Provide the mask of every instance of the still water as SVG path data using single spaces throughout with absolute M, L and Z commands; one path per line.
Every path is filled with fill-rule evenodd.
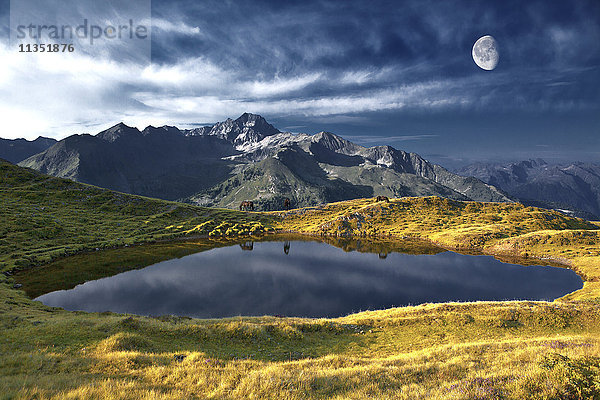
M 279 315 L 309 317 L 336 317 L 363 310 L 371 310 L 428 302 L 491 300 L 552 300 L 582 287 L 582 281 L 572 270 L 546 266 L 525 266 L 503 263 L 490 256 L 463 255 L 447 251 L 436 254 L 417 255 L 398 253 L 385 254 L 349 252 L 325 243 L 305 241 L 250 243 L 217 248 L 162 262 L 144 268 L 81 284 L 69 290 L 60 290 L 45 294 L 36 299 L 47 305 L 92 312 L 109 311 L 142 315 L 174 315 L 207 318 L 237 316 Z

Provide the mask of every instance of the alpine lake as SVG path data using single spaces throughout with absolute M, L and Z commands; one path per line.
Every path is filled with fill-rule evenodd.
M 397 306 L 459 301 L 553 300 L 583 287 L 582 279 L 572 270 L 536 260 L 524 259 L 498 259 L 488 255 L 455 253 L 419 240 L 368 240 L 269 235 L 261 238 L 230 240 L 199 239 L 149 244 L 84 253 L 57 260 L 44 266 L 22 271 L 15 277 L 30 297 L 49 306 L 92 312 L 112 312 L 155 316 L 170 315 L 206 318 L 242 316 L 337 317 L 361 311 L 384 309 Z

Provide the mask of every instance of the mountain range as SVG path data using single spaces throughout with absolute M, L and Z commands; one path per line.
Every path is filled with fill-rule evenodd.
M 54 145 L 57 141 L 54 139 L 43 137 L 39 137 L 31 142 L 25 139 L 6 139 L 0 138 L 0 158 L 8 161 L 12 163 L 16 163 L 45 150 Z
M 531 160 L 503 164 L 493 163 L 475 163 L 462 168 L 456 171 L 459 175 L 475 177 L 504 191 L 522 203 L 538 207 L 558 209 L 568 213 L 588 219 L 600 219 L 600 165 L 592 163 L 573 163 L 564 165 L 550 164 L 541 159 Z
M 312 135 L 281 132 L 259 115 L 245 113 L 235 120 L 231 119 L 208 126 L 191 129 L 181 129 L 171 126 L 147 127 L 141 131 L 121 123 L 95 135 L 72 135 L 55 143 L 48 148 L 23 160 L 19 164 L 54 176 L 67 178 L 123 192 L 210 206 L 235 207 L 243 200 L 252 200 L 259 210 L 281 209 L 285 198 L 290 198 L 293 207 L 310 206 L 328 202 L 381 195 L 397 197 L 437 195 L 459 200 L 494 201 L 506 202 L 511 199 L 493 186 L 472 177 L 463 177 L 427 161 L 415 153 L 408 153 L 389 146 L 362 147 L 329 132 L 322 132 Z

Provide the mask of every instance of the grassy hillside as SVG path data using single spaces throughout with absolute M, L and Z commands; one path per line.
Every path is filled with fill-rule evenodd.
M 81 262 L 74 274 L 66 259 L 55 261 L 55 271 L 37 267 L 47 260 L 87 249 L 118 246 L 175 237 L 211 234 L 214 241 L 274 229 L 324 235 L 327 241 L 348 249 L 358 249 L 354 237 L 370 237 L 377 251 L 398 250 L 390 235 L 424 238 L 449 247 L 500 254 L 552 258 L 568 263 L 586 279 L 585 288 L 557 302 L 492 302 L 432 304 L 367 312 L 334 319 L 315 319 L 266 317 L 201 320 L 169 316 L 143 317 L 104 313 L 69 312 L 33 302 L 14 283 L 12 275 L 0 275 L 0 398 L 234 399 L 303 399 L 307 398 L 356 399 L 600 399 L 600 290 L 599 286 L 600 244 L 599 226 L 548 211 L 512 204 L 465 203 L 434 198 L 399 199 L 386 203 L 363 199 L 304 209 L 262 214 L 203 208 L 131 196 L 53 178 L 0 162 L 0 250 L 1 269 L 30 266 L 29 274 L 40 281 L 51 279 L 63 284 L 119 272 L 119 264 L 134 268 L 160 259 L 183 255 L 200 248 L 193 241 L 171 245 L 156 243 L 151 253 L 146 246 L 114 249 L 98 254 L 106 259 L 98 269 Z
M 0 271 L 20 267 L 28 267 L 50 261 L 50 259 L 83 251 L 129 245 L 136 243 L 173 238 L 184 235 L 207 235 L 213 231 L 225 233 L 229 227 L 235 227 L 236 232 L 251 231 L 258 233 L 265 231 L 273 218 L 259 214 L 241 213 L 229 210 L 206 208 L 124 194 L 45 175 L 29 169 L 19 167 L 0 160 L 0 197 L 2 209 L 2 217 L 0 221 Z

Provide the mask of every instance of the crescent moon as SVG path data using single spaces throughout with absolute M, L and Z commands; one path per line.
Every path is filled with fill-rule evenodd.
M 475 63 L 481 68 L 485 70 L 491 70 L 495 69 L 498 63 L 499 59 L 499 53 L 498 53 L 496 40 L 490 35 L 485 35 L 477 40 L 474 45 L 472 51 L 472 56 Z

